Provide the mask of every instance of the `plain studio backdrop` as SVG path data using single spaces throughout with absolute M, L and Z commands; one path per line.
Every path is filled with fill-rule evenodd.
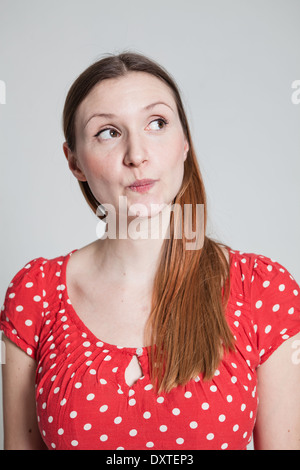
M 95 240 L 98 220 L 86 203 L 63 153 L 62 111 L 67 91 L 77 76 L 88 66 L 108 53 L 117 53 L 127 50 L 144 54 L 157 61 L 167 69 L 175 79 L 181 91 L 208 197 L 209 223 L 208 234 L 238 250 L 265 255 L 285 265 L 299 283 L 300 279 L 300 177 L 300 94 L 295 87 L 300 85 L 300 0 L 288 0 L 117 0 L 111 2 L 100 0 L 51 0 L 0 0 L 0 87 L 1 257 L 0 295 L 3 303 L 6 290 L 13 276 L 30 260 L 41 256 L 49 258 L 66 254 Z M 2 409 L 0 439 L 2 447 Z

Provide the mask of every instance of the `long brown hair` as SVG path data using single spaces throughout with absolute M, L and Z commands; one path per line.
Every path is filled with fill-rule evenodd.
M 158 78 L 168 85 L 174 96 L 183 130 L 189 144 L 189 149 L 184 165 L 184 175 L 181 187 L 173 203 L 181 206 L 182 211 L 172 211 L 170 218 L 170 236 L 164 240 L 158 267 L 154 281 L 151 311 L 146 324 L 145 333 L 145 343 L 148 347 L 150 376 L 156 393 L 167 393 L 173 388 L 201 375 L 203 380 L 210 380 L 219 364 L 225 351 L 234 350 L 234 337 L 226 321 L 225 314 L 230 292 L 230 266 L 220 245 L 230 250 L 229 246 L 222 244 L 206 235 L 207 215 L 207 201 L 203 182 L 179 90 L 175 81 L 165 69 L 153 60 L 141 54 L 128 51 L 116 55 L 109 54 L 91 65 L 79 75 L 71 87 L 67 95 L 63 112 L 63 129 L 69 149 L 74 153 L 76 148 L 75 129 L 75 114 L 79 105 L 96 84 L 105 79 L 121 77 L 132 71 L 146 72 Z M 203 227 L 203 240 L 198 250 L 185 250 L 187 240 L 184 231 L 179 239 L 174 236 L 178 227 L 182 222 L 185 204 L 191 204 L 192 210 L 193 229 L 195 232 L 196 204 L 202 204 L 204 208 Z M 100 203 L 93 195 L 87 182 L 78 181 L 82 192 L 95 214 Z

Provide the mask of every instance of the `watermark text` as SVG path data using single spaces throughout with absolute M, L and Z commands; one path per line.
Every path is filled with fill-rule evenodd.
M 292 88 L 296 90 L 292 93 L 291 98 L 292 103 L 297 105 L 300 104 L 300 80 L 294 80 L 291 85 Z
M 6 104 L 6 83 L 2 80 L 0 80 L 0 104 Z
M 119 206 L 117 211 L 113 204 L 101 204 L 97 209 L 96 215 L 101 216 L 105 215 L 106 230 L 103 234 L 103 222 L 99 221 L 96 230 L 97 237 L 103 239 L 130 239 L 134 240 L 143 239 L 153 239 L 170 238 L 170 218 L 172 211 L 174 214 L 174 228 L 173 239 L 185 239 L 185 250 L 196 250 L 201 249 L 204 243 L 204 204 L 196 204 L 194 208 L 192 204 L 184 204 L 184 207 L 177 203 L 173 204 L 151 204 L 151 206 L 140 203 L 131 205 L 128 209 L 127 196 L 119 196 Z

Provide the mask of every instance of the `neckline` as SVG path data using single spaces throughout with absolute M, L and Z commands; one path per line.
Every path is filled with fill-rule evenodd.
M 73 322 L 77 326 L 78 330 L 85 333 L 87 338 L 90 338 L 94 344 L 101 343 L 101 347 L 104 347 L 110 350 L 115 350 L 132 355 L 139 354 L 137 356 L 148 355 L 148 350 L 152 348 L 152 346 L 136 347 L 125 347 L 111 344 L 97 337 L 87 326 L 82 320 L 75 310 L 69 297 L 68 290 L 66 275 L 67 265 L 70 258 L 74 252 L 78 251 L 78 249 L 74 249 L 62 258 L 64 258 L 61 267 L 61 280 L 65 287 L 65 288 L 62 292 L 62 300 L 67 307 L 69 311 L 70 316 Z M 228 249 L 229 257 L 229 273 L 230 279 L 232 274 L 233 256 L 236 254 L 237 250 Z
M 125 347 L 111 344 L 97 337 L 87 326 L 82 320 L 75 310 L 73 306 L 70 298 L 68 293 L 68 289 L 66 275 L 67 265 L 70 258 L 74 252 L 78 251 L 78 249 L 71 250 L 71 252 L 64 256 L 64 259 L 61 268 L 61 280 L 63 285 L 64 283 L 65 288 L 62 292 L 62 300 L 68 309 L 73 322 L 77 327 L 80 331 L 85 333 L 87 338 L 91 339 L 94 344 L 101 343 L 101 347 L 104 347 L 110 350 L 117 350 L 121 352 L 139 356 L 148 354 L 147 347 Z

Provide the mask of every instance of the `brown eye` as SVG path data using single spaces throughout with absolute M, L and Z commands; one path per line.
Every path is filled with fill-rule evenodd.
M 157 119 L 151 122 L 150 125 L 153 123 L 157 123 L 157 127 L 153 129 L 153 126 L 152 129 L 155 130 L 160 130 L 164 128 L 168 123 L 167 121 L 161 118 Z
M 95 135 L 95 137 L 99 137 L 101 134 L 101 139 L 104 140 L 109 140 L 112 138 L 117 137 L 118 132 L 114 129 L 112 128 L 108 128 L 100 131 Z

